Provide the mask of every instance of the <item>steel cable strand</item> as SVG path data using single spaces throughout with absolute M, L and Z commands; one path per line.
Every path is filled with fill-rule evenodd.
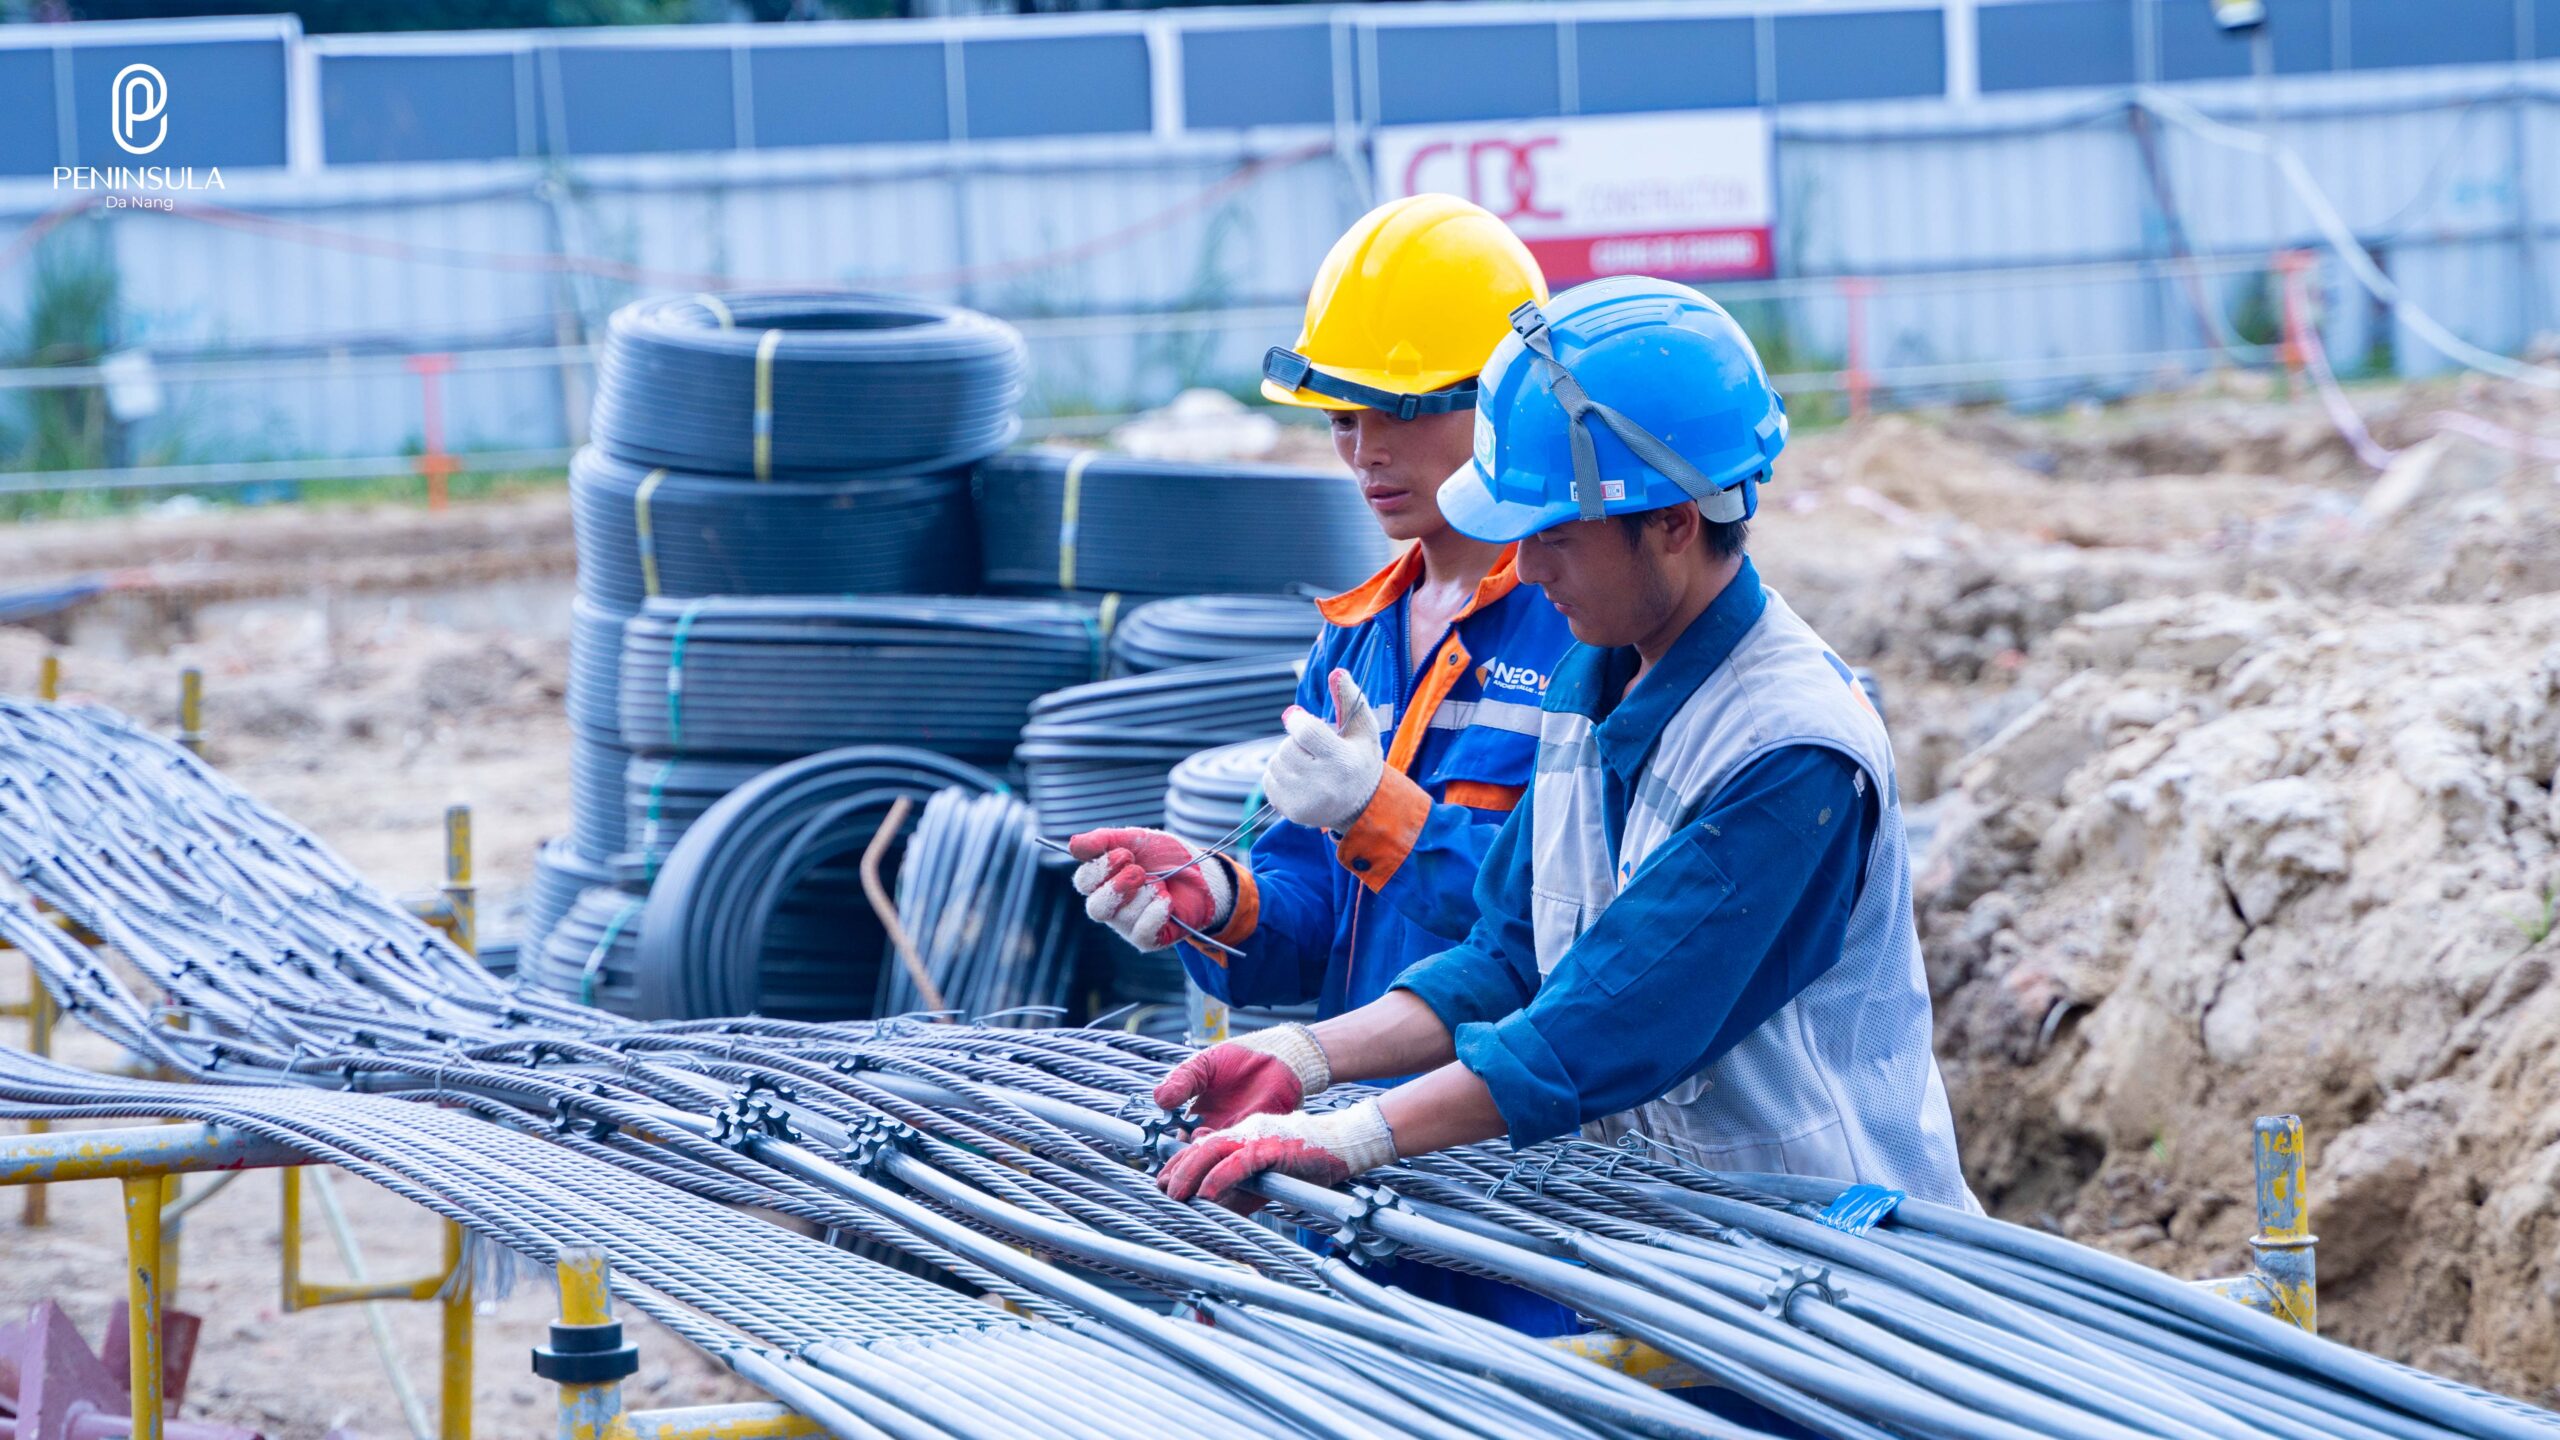
M 2299 1378 L 2288 1369 L 2269 1366 L 2219 1342 L 2212 1334 L 2093 1287 L 2084 1287 L 2058 1273 L 2013 1264 L 2009 1258 L 1920 1236 L 1877 1231 L 1878 1241 L 1902 1253 L 1945 1267 L 1960 1265 L 1983 1288 L 2036 1310 L 2040 1318 L 2113 1355 L 2143 1354 L 2151 1365 L 2185 1375 L 2189 1382 L 2210 1393 L 2210 1404 L 2244 1417 L 2255 1410 L 2263 1393 L 2267 1406 L 2301 1405 L 2319 1413 L 2328 1428 L 2351 1426 L 2404 1440 L 2427 1440 L 2460 1432 L 2418 1419 L 2322 1381 Z
M 1315 1326 L 1203 1296 L 1193 1308 L 1210 1322 L 1211 1331 L 1289 1365 L 1309 1385 L 1338 1388 L 1360 1398 L 1363 1408 L 1400 1434 L 1435 1436 L 1455 1440 L 1470 1436 L 1503 1437 L 1532 1434 L 1585 1438 L 1593 1433 L 1573 1418 L 1487 1385 L 1496 1400 L 1470 1386 L 1473 1376 L 1411 1386 L 1409 1391 L 1388 1388 L 1381 1380 L 1411 1381 L 1414 1377 L 1402 1367 L 1393 1352 L 1362 1353 L 1359 1364 L 1347 1359 L 1327 1342 L 1337 1338 Z
M 693 1126 L 706 1124 L 687 1114 L 621 1100 L 598 1089 L 578 1089 L 579 1082 L 563 1082 L 528 1074 L 487 1077 L 486 1083 L 493 1082 L 550 1100 L 555 1107 L 565 1104 L 580 1120 L 624 1127 L 653 1140 L 692 1161 L 732 1172 L 738 1164 L 737 1152 L 701 1139 Z M 883 1284 L 913 1300 L 929 1300 L 938 1306 L 949 1293 L 882 1268 Z M 842 1201 L 787 1175 L 770 1178 L 758 1173 L 751 1178 L 823 1204 Z M 669 1114 L 685 1114 L 685 1123 L 670 1125 Z M 936 1325 L 922 1322 L 919 1328 L 929 1331 Z
M 338 1166 L 456 1223 L 535 1258 L 556 1258 L 557 1246 L 544 1240 L 538 1230 L 519 1223 L 504 1210 L 476 1212 L 410 1180 L 393 1169 L 375 1163 L 325 1137 L 272 1117 L 225 1106 L 184 1103 L 173 1098 L 159 1109 L 138 1110 L 132 1102 L 0 1106 L 0 1112 L 15 1118 L 85 1119 L 136 1118 L 149 1114 L 219 1125 L 300 1151 L 313 1159 Z M 635 1295 L 635 1301 L 655 1314 L 660 1303 Z
M 1165 1247 L 1205 1263 L 1220 1263 L 1227 1259 L 1174 1233 L 1146 1226 L 1138 1217 L 1111 1209 L 1108 1199 L 1129 1197 L 1107 1193 L 1100 1199 L 1080 1189 L 1075 1173 L 1030 1150 L 1013 1136 L 916 1103 L 857 1081 L 800 1092 L 793 1104 L 806 1105 L 850 1128 L 882 1115 L 916 1129 L 929 1159 L 940 1167 L 1036 1213 Z M 1005 1164 L 986 1160 L 969 1148 L 972 1144 L 1012 1146 Z M 830 1098 L 831 1092 L 844 1095 L 842 1102 Z
M 1050 1123 L 1035 1112 L 1012 1104 L 999 1089 L 978 1085 L 913 1056 L 883 1059 L 842 1084 L 911 1124 L 928 1115 L 941 1125 L 964 1127 L 1015 1148 L 1015 1160 L 1028 1174 L 1106 1207 L 1113 1200 L 1139 1207 L 1160 1231 L 1210 1255 L 1274 1272 L 1289 1282 L 1312 1287 L 1312 1254 L 1220 1211 L 1224 1224 L 1163 1195 L 1149 1179 L 1130 1168 L 1125 1158 L 1104 1154 L 1090 1139 Z M 883 1089 L 871 1081 L 891 1073 L 914 1076 L 972 1105 L 974 1114 L 950 1117 Z
M 976 1349 L 964 1361 L 947 1353 L 960 1347 L 929 1341 L 894 1341 L 866 1347 L 818 1347 L 810 1357 L 840 1375 L 848 1372 L 835 1366 L 867 1371 L 876 1368 L 939 1393 L 966 1394 L 994 1412 L 996 1421 L 1023 1435 L 1050 1428 L 1071 1440 L 1112 1440 L 1111 1434 L 1085 1412 L 1098 1394 L 1097 1388 L 1075 1377 L 1040 1374 L 1036 1385 L 1020 1383 L 1034 1378 L 1025 1366 L 1011 1384 L 987 1384 L 988 1372 L 1009 1372 L 1010 1364 Z M 1196 1417 L 1185 1415 L 1172 1422 L 1193 1434 L 1204 1433 Z M 1166 1395 L 1166 1410 L 1182 1410 L 1174 1396 Z M 1160 1411 L 1158 1420 L 1172 1419 Z
M 1159 1282 L 1196 1288 L 1315 1319 L 1355 1332 L 1374 1343 L 1394 1345 L 1539 1396 L 1571 1401 L 1654 1435 L 1704 1434 L 1696 1411 L 1648 1392 L 1618 1393 L 1570 1370 L 1579 1365 L 1542 1350 L 1530 1357 L 1498 1352 L 1413 1325 L 1410 1321 L 1352 1308 L 1250 1272 L 1174 1265 L 1137 1246 L 1081 1232 L 1054 1233 L 1047 1243 L 1076 1248 L 1088 1263 L 1151 1273 Z M 971 1208 L 971 1197 L 953 1193 L 935 1177 L 899 1168 L 892 1173 L 948 1204 Z M 1096 1130 L 1125 1129 L 1135 1134 L 1135 1127 L 1100 1116 L 1088 1117 Z M 1009 1230 L 1019 1231 L 1037 1220 L 1017 1214 L 1002 1221 Z
M 765 1170 L 749 1175 L 708 1165 L 693 1157 L 642 1142 L 617 1129 L 609 1139 L 599 1140 L 571 1132 L 553 1134 L 551 1142 L 586 1153 L 624 1170 L 722 1203 L 751 1205 L 859 1236 L 899 1251 L 1046 1319 L 1061 1319 L 1067 1314 L 1039 1296 L 930 1245 L 831 1194 L 778 1171 Z M 494 1101 L 474 1099 L 470 1104 L 487 1115 L 507 1114 L 520 1122 L 529 1118 Z
M 1008 1246 L 932 1211 L 917 1201 L 791 1144 L 765 1138 L 749 1138 L 746 1150 L 757 1158 L 816 1178 L 949 1247 L 1044 1291 L 1160 1351 L 1168 1359 L 1224 1381 L 1227 1371 L 1242 1371 L 1255 1402 L 1306 1433 L 1350 1439 L 1375 1434 L 1327 1400 L 1262 1367 L 1215 1353 L 1206 1343 L 1176 1327 L 1157 1327 L 1146 1312 L 1053 1266 L 1016 1255 Z M 890 1162 L 901 1183 L 915 1185 L 932 1198 L 980 1212 L 1005 1231 L 1051 1233 L 1068 1227 L 1024 1224 L 1035 1217 L 950 1184 L 929 1166 L 902 1167 Z
M 1880 1440 L 1886 1432 L 1832 1403 L 1835 1398 L 1852 1404 L 1863 1414 L 1919 1420 L 1923 1432 L 1990 1435 L 2005 1440 L 2022 1440 L 2026 1432 L 2000 1424 L 1964 1429 L 1961 1412 L 1919 1389 L 1808 1351 L 1792 1332 L 1772 1336 L 1754 1328 L 1759 1315 L 1686 1311 L 1634 1285 L 1519 1247 L 1514 1241 L 1491 1240 L 1419 1215 L 1395 1203 L 1371 1203 L 1274 1175 L 1257 1182 L 1261 1193 L 1293 1212 L 1320 1217 L 1327 1226 L 1386 1240 L 1428 1256 L 1436 1263 L 1499 1270 L 1508 1282 L 1546 1295 L 1669 1353 L 1791 1420 L 1858 1440 Z M 1096 1115 L 1083 1122 L 1097 1132 L 1135 1130 L 1125 1122 Z
M 1693 1191 L 1665 1192 L 1673 1199 L 1718 1221 L 1815 1260 L 1872 1275 L 1958 1313 L 1999 1325 L 2110 1371 L 2122 1387 L 2161 1397 L 2161 1383 L 2112 1353 L 2074 1340 L 2047 1319 L 1982 1287 L 1978 1270 L 1960 1274 L 1893 1252 L 1883 1230 L 1856 1237 L 1786 1212 L 1757 1209 L 1721 1197 Z M 1753 1177 L 1764 1183 L 1776 1184 L 1776 1177 Z
M 1569 1434 L 1573 1427 L 1556 1417 L 1540 1416 L 1530 1431 L 1516 1425 L 1499 1429 L 1451 1418 L 1448 1389 L 1434 1395 L 1444 1403 L 1437 1411 L 1389 1393 L 1374 1382 L 1375 1367 L 1366 1375 L 1329 1362 L 1330 1358 L 1305 1346 L 1284 1344 L 1275 1328 L 1263 1325 L 1252 1310 L 1205 1299 L 1195 1310 L 1214 1321 L 1204 1328 L 1222 1344 L 1252 1346 L 1252 1354 L 1311 1388 L 1347 1401 L 1393 1434 L 1436 1440 L 1473 1440 L 1477 1437 L 1505 1437 L 1522 1433 Z

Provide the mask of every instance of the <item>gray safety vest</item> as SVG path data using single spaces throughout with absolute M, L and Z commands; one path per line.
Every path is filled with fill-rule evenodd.
M 1602 764 L 1589 716 L 1543 711 L 1532 814 L 1532 919 L 1540 974 L 1550 974 L 1656 846 L 1677 832 L 1747 763 L 1784 745 L 1821 744 L 1850 756 L 1884 800 L 1838 962 L 1723 1056 L 1653 1101 L 1585 1127 L 1587 1137 L 1608 1143 L 1631 1131 L 1710 1169 L 1819 1176 L 1886 1186 L 1929 1200 L 1978 1209 L 1961 1175 L 1950 1107 L 1932 1048 L 1931 1004 L 1913 917 L 1911 880 L 1891 751 L 1882 721 L 1819 637 L 1771 590 L 1764 614 L 1670 720 L 1635 785 L 1614 857 L 1605 838 Z

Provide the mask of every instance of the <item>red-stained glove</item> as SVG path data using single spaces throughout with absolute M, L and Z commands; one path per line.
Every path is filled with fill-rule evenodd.
M 1178 1065 L 1152 1092 L 1156 1104 L 1169 1112 L 1195 1101 L 1200 1124 L 1212 1130 L 1223 1130 L 1253 1115 L 1292 1112 L 1330 1085 L 1331 1071 L 1326 1054 L 1307 1026 L 1291 1022 L 1210 1047 Z
M 1160 950 L 1183 938 L 1184 928 L 1211 935 L 1226 924 L 1234 907 L 1235 884 L 1224 863 L 1165 831 L 1118 827 L 1081 833 L 1068 840 L 1069 852 L 1082 863 L 1072 877 L 1092 919 L 1111 926 L 1140 951 Z
M 1260 1205 L 1259 1198 L 1241 1193 L 1239 1188 L 1258 1174 L 1279 1173 L 1329 1186 L 1396 1159 L 1394 1139 L 1374 1098 L 1343 1109 L 1316 1115 L 1302 1111 L 1252 1116 L 1228 1130 L 1200 1134 L 1169 1162 L 1158 1178 L 1162 1190 L 1177 1201 L 1202 1197 L 1247 1214 Z

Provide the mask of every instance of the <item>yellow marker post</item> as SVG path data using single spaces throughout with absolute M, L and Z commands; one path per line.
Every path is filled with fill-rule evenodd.
M 202 716 L 202 672 L 197 667 L 186 667 L 181 674 L 178 744 L 200 759 L 203 751 Z
M 634 1440 L 635 1433 L 623 1406 L 620 1381 L 636 1370 L 636 1349 L 624 1342 L 620 1325 L 612 1319 L 608 1259 L 601 1247 L 575 1246 L 562 1249 L 557 1267 L 561 1317 L 551 1326 L 550 1343 L 533 1350 L 534 1373 L 560 1385 L 557 1440 Z
M 2309 1333 L 2317 1333 L 2315 1251 L 2316 1239 L 2311 1230 L 2303 1124 L 2296 1115 L 2259 1116 L 2255 1125 L 2256 1206 L 2260 1232 L 2250 1240 L 2258 1271 L 2273 1295 L 2275 1314 Z
M 161 1287 L 161 1211 L 164 1177 L 155 1174 L 128 1177 L 122 1181 L 128 1243 L 128 1337 L 129 1383 L 132 1404 L 130 1440 L 163 1440 L 163 1291 Z
M 28 1051 L 41 1058 L 50 1058 L 54 1017 L 53 1003 L 31 964 L 29 971 L 29 996 L 26 1006 Z M 23 1202 L 23 1223 L 30 1228 L 45 1227 L 49 1222 L 48 1188 L 40 1184 L 27 1187 Z M 61 669 L 59 656 L 49 653 L 40 658 L 36 692 L 40 700 L 49 703 L 58 701 Z M 26 1121 L 25 1134 L 46 1134 L 52 1129 L 49 1120 Z
M 30 995 L 27 1003 L 28 1049 L 34 1055 L 47 1058 L 51 1056 L 54 1006 L 49 994 L 30 966 L 29 980 Z M 48 1188 L 42 1184 L 28 1186 L 24 1199 L 23 1219 L 28 1228 L 43 1227 L 49 1223 Z M 50 1121 L 34 1120 L 26 1123 L 26 1134 L 43 1134 L 51 1131 Z
M 469 805 L 450 805 L 445 813 L 445 881 L 441 889 L 456 944 L 467 953 L 476 954 L 476 888 L 473 881 L 472 815 Z
M 445 1222 L 445 1251 L 447 1278 L 440 1304 L 442 1339 L 439 1414 L 440 1440 L 471 1440 L 473 1429 L 474 1379 L 474 1308 L 473 1276 L 466 1267 L 465 1235 L 458 1223 Z

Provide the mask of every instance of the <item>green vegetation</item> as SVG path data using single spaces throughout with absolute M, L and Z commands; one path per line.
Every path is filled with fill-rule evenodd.
M 120 305 L 118 275 L 106 250 L 104 228 L 76 223 L 48 235 L 36 248 L 25 313 L 16 325 L 0 333 L 0 369 L 94 366 L 115 347 Z M 75 386 L 0 393 L 0 471 L 94 469 L 108 464 L 113 424 L 101 386 Z

